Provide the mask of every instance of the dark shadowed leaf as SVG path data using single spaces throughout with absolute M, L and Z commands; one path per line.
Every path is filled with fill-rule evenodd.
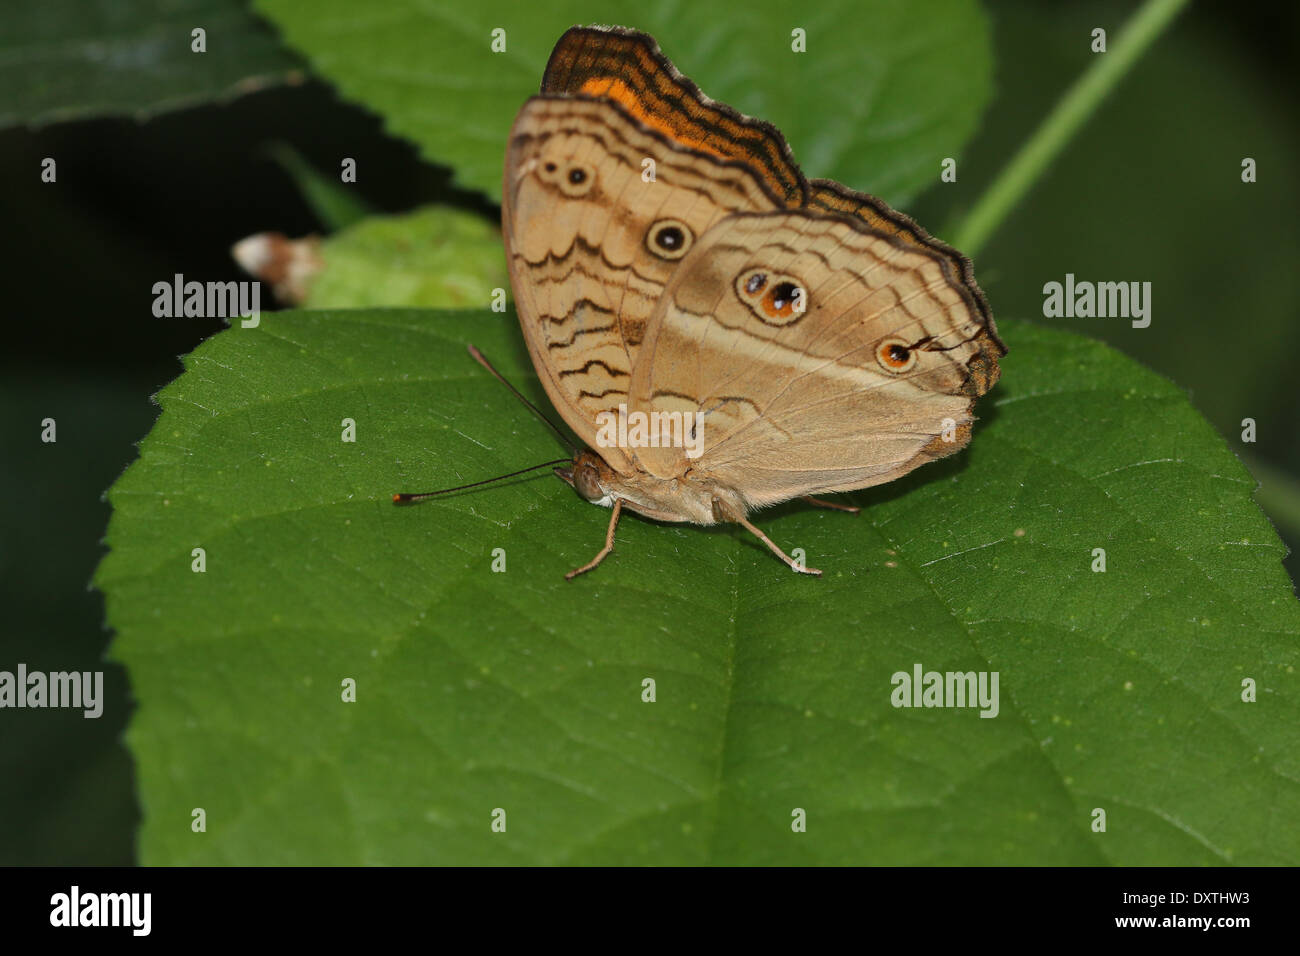
M 6 3 L 0 41 L 0 87 L 6 91 L 0 111 L 0 128 L 23 123 L 35 124 L 105 115 L 127 115 L 142 118 L 177 107 L 233 96 L 302 75 L 300 63 L 244 3 L 228 0 L 44 0 L 34 3 Z M 192 30 L 204 29 L 206 52 L 193 52 Z

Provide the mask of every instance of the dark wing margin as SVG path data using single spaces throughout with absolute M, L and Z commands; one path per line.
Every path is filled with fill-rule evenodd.
M 893 209 L 881 199 L 851 189 L 831 180 L 818 179 L 809 182 L 810 196 L 806 207 L 853 218 L 865 222 L 874 230 L 894 237 L 906 244 L 921 247 L 936 254 L 953 280 L 961 289 L 980 321 L 981 330 L 973 340 L 979 351 L 968 363 L 970 375 L 964 390 L 973 397 L 979 397 L 991 389 L 1001 375 L 997 359 L 1007 354 L 1007 348 L 998 335 L 987 299 L 975 280 L 971 261 L 952 247 L 935 238 L 908 216 Z
M 809 189 L 782 134 L 769 123 L 746 116 L 731 107 L 708 98 L 664 56 L 652 36 L 619 27 L 574 27 L 568 30 L 556 44 L 543 75 L 540 93 L 578 95 L 613 100 L 643 123 L 684 146 L 730 160 L 743 161 L 756 169 L 771 191 L 790 207 L 804 206 Z

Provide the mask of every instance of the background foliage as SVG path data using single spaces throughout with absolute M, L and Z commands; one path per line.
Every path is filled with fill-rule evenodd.
M 258 6 L 343 94 L 381 113 L 389 130 L 416 142 L 424 159 L 451 165 L 458 182 L 500 200 L 502 145 L 522 101 L 536 92 L 554 41 L 571 25 L 595 23 L 633 24 L 652 35 L 678 64 L 699 64 L 687 72 L 714 98 L 775 124 L 798 149 L 798 157 L 817 174 L 849 183 L 870 181 L 876 194 L 900 203 L 934 180 L 933 157 L 955 153 L 972 132 L 990 90 L 991 61 L 985 17 L 974 0 L 933 0 L 923 15 L 904 0 L 875 0 L 866 11 L 852 0 L 829 0 L 800 11 L 797 23 L 812 40 L 809 55 L 792 54 L 788 6 L 779 0 L 750 0 L 727 16 L 716 5 L 628 1 L 561 0 L 525 6 L 505 0 L 490 0 L 463 7 L 398 0 L 385 4 L 381 12 L 343 0 L 259 0 Z M 507 47 L 502 54 L 490 53 L 486 42 L 497 27 L 506 31 Z

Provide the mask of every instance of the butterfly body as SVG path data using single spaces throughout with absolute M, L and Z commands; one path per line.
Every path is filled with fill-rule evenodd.
M 740 493 L 711 479 L 688 472 L 676 477 L 660 478 L 636 471 L 625 474 L 616 473 L 597 453 L 585 449 L 577 453 L 571 468 L 559 470 L 560 477 L 572 486 L 585 500 L 603 507 L 612 507 L 615 501 L 621 500 L 625 507 L 652 519 L 668 522 L 707 525 L 736 520 L 747 513 L 748 509 Z
M 623 507 L 659 521 L 700 523 L 739 522 L 795 569 L 804 571 L 747 520 L 752 510 L 795 498 L 870 487 L 959 450 L 969 442 L 974 400 L 994 385 L 1004 348 L 967 260 L 879 200 L 827 180 L 805 181 L 778 130 L 707 98 L 665 59 L 649 36 L 619 29 L 573 28 L 558 42 L 538 94 L 523 105 L 511 133 L 506 155 L 502 220 L 516 307 L 534 365 L 555 407 L 586 446 L 560 474 L 586 500 L 614 510 L 605 548 L 585 571 L 612 549 L 614 528 Z

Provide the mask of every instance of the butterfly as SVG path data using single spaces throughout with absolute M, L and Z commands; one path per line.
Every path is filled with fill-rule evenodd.
M 973 401 L 994 386 L 1005 350 L 969 261 L 880 200 L 828 180 L 805 180 L 777 129 L 708 98 L 664 56 L 651 36 L 622 28 L 576 27 L 565 32 L 550 56 L 539 94 L 524 102 L 510 132 L 504 166 L 502 225 L 516 308 L 534 366 L 551 402 L 587 447 L 556 473 L 588 501 L 612 509 L 605 545 L 591 561 L 566 575 L 570 579 L 597 566 L 612 551 L 617 523 L 625 508 L 661 522 L 739 523 L 795 571 L 822 573 L 791 558 L 748 519 L 753 510 L 800 497 L 822 506 L 852 510 L 811 496 L 877 486 L 963 448 L 970 440 Z

